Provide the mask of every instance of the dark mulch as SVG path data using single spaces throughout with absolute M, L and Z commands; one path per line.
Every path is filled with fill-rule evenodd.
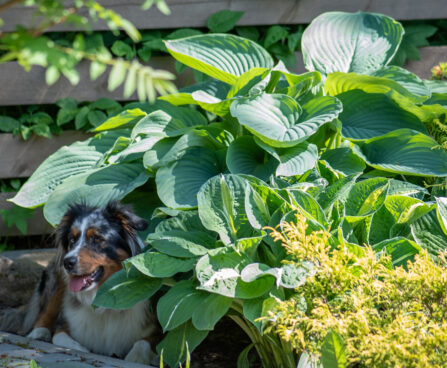
M 239 355 L 245 347 L 249 345 L 250 341 L 248 337 L 238 325 L 229 318 L 223 318 L 208 335 L 206 339 L 195 349 L 191 356 L 191 368 L 231 368 L 237 366 L 237 360 Z M 262 367 L 257 360 L 253 348 L 249 357 L 250 363 L 250 367 L 255 368 Z

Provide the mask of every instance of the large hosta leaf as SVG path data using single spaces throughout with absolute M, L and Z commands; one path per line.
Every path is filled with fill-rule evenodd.
M 194 110 L 182 107 L 175 107 L 179 111 L 175 114 L 170 114 L 160 110 L 154 111 L 140 120 L 133 129 L 131 137 L 135 138 L 140 135 L 155 135 L 167 137 L 172 137 L 181 135 L 187 132 L 193 128 L 203 126 L 207 124 L 206 119 L 198 112 Z
M 136 269 L 133 268 L 128 272 L 121 270 L 109 277 L 99 289 L 93 302 L 94 305 L 106 308 L 121 309 L 127 309 L 139 302 L 149 298 L 162 286 L 162 279 L 154 278 L 150 278 L 138 272 Z
M 378 210 L 383 204 L 387 195 L 388 185 L 388 180 L 384 178 L 373 178 L 357 182 L 359 183 L 354 184 L 350 191 L 345 204 L 345 212 L 347 216 L 367 216 L 372 214 Z
M 190 353 L 204 340 L 208 333 L 208 330 L 197 330 L 190 321 L 189 321 L 184 324 L 171 331 L 169 331 L 165 337 L 157 346 L 157 353 L 163 356 L 164 361 L 168 364 L 169 367 L 177 367 L 187 359 L 188 352 Z
M 260 139 L 271 146 L 278 147 L 289 147 L 294 146 L 305 140 L 316 132 L 322 125 L 331 121 L 336 118 L 343 108 L 340 101 L 335 98 L 327 96 L 323 97 L 316 97 L 301 107 L 294 99 L 286 95 L 280 94 L 269 94 L 263 93 L 253 97 L 237 99 L 232 103 L 230 109 L 232 116 L 236 117 L 243 126 Z
M 423 176 L 447 176 L 447 154 L 442 150 L 438 148 L 439 144 L 431 138 L 423 134 L 407 129 L 401 129 L 387 134 L 383 136 L 370 139 L 361 144 L 361 150 L 356 149 L 356 153 L 360 156 L 371 166 L 375 168 L 396 173 Z
M 220 235 L 222 241 L 227 244 L 236 242 L 238 238 L 251 236 L 252 229 L 244 210 L 245 202 L 245 190 L 247 181 L 236 175 L 220 175 L 212 178 L 203 185 L 198 194 L 198 203 L 199 215 L 203 224 L 208 230 L 215 231 Z
M 171 41 L 165 41 L 166 46 L 171 55 L 184 64 L 229 84 L 233 84 L 237 78 L 254 67 L 269 68 L 273 67 L 273 60 L 268 52 L 256 43 L 252 41 L 230 34 L 209 34 L 205 35 L 199 35 Z
M 64 146 L 46 159 L 36 170 L 11 201 L 20 206 L 29 208 L 38 206 L 46 202 L 50 195 L 58 185 L 71 176 L 78 175 L 91 169 L 97 165 L 103 157 L 104 153 L 112 147 L 119 134 L 113 133 L 106 133 L 82 142 L 76 142 L 69 146 Z
M 121 199 L 136 188 L 142 185 L 148 180 L 150 176 L 140 163 L 122 163 L 124 164 L 112 165 L 92 170 L 69 178 L 56 188 L 47 201 L 44 208 L 44 215 L 48 222 L 54 225 L 58 224 L 70 204 L 82 202 L 92 206 L 97 206 L 101 207 L 105 206 L 108 202 Z
M 196 309 L 203 303 L 208 294 L 200 290 L 197 290 L 192 280 L 184 280 L 175 285 L 164 295 L 160 299 L 157 305 L 157 313 L 158 319 L 164 331 L 172 330 L 190 319 Z
M 437 210 L 432 210 L 432 211 L 423 216 L 411 225 L 411 232 L 415 240 L 422 248 L 426 249 L 431 255 L 437 256 L 439 252 L 445 251 L 447 247 L 447 236 L 445 235 L 437 217 Z
M 380 14 L 358 12 L 354 13 L 336 12 L 328 12 L 316 17 L 305 31 L 302 38 L 302 48 L 305 65 L 308 70 L 317 70 L 326 74 L 337 71 L 364 73 L 370 73 L 388 64 L 397 50 L 403 35 L 403 27 L 397 22 L 390 18 Z
M 213 255 L 204 255 L 198 262 L 196 266 L 197 277 L 201 284 L 199 289 L 205 290 L 209 292 L 219 294 L 227 297 L 247 299 L 255 298 L 260 296 L 271 289 L 275 281 L 275 277 L 264 277 L 248 282 L 244 282 L 241 278 L 241 270 L 250 263 L 250 259 L 246 256 L 238 253 L 228 248 L 228 251 Z
M 354 73 L 346 73 L 336 72 L 328 75 L 325 84 L 326 93 L 332 96 L 336 96 L 344 92 L 355 90 L 360 90 L 367 93 L 385 94 L 395 102 L 399 107 L 416 116 L 420 121 L 427 122 L 431 121 L 435 115 L 432 112 L 417 105 L 423 102 L 428 98 L 425 96 L 420 96 L 413 93 L 408 90 L 401 84 L 393 80 L 381 77 L 365 75 L 361 75 Z
M 404 86 L 407 90 L 416 95 L 422 96 L 427 98 L 431 96 L 431 91 L 426 85 L 424 81 L 414 74 L 400 67 L 396 66 L 388 66 L 378 70 L 373 73 L 374 76 L 382 77 L 390 79 L 395 81 Z
M 246 174 L 255 176 L 263 180 L 267 180 L 274 172 L 279 163 L 272 157 L 266 154 L 264 150 L 257 145 L 256 145 L 252 136 L 242 136 L 233 141 L 229 146 L 226 158 L 226 163 L 228 168 L 232 174 Z
M 366 167 L 365 162 L 361 158 L 354 154 L 350 147 L 341 147 L 339 148 L 331 149 L 326 151 L 321 155 L 320 159 L 326 161 L 330 166 L 334 170 L 346 176 L 363 172 Z
M 197 194 L 200 188 L 206 181 L 220 172 L 217 158 L 214 152 L 209 149 L 201 147 L 188 148 L 183 155 L 176 161 L 167 166 L 161 168 L 157 171 L 156 176 L 157 191 L 160 198 L 165 205 L 172 208 L 191 208 L 197 206 Z
M 194 93 L 200 91 L 204 92 L 208 95 L 213 97 L 219 100 L 224 100 L 226 97 L 231 87 L 226 83 L 213 79 L 180 89 L 178 93 L 162 96 L 159 97 L 159 99 L 170 102 L 171 104 L 176 105 L 194 104 L 198 105 L 199 101 L 195 100 L 193 96 Z
M 343 104 L 343 111 L 339 117 L 342 123 L 342 135 L 347 138 L 358 140 L 367 139 L 386 134 L 394 130 L 406 128 L 411 129 L 427 134 L 427 129 L 416 116 L 404 110 L 396 103 L 385 94 L 371 93 L 367 93 L 360 90 L 352 90 L 337 95 L 337 97 Z

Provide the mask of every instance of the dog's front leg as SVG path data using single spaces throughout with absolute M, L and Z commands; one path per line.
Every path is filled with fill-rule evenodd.
M 137 340 L 133 345 L 131 349 L 124 359 L 127 361 L 149 365 L 154 363 L 154 359 L 158 357 L 152 351 L 150 343 L 146 340 L 142 339 L 143 340 Z
M 89 350 L 73 339 L 69 334 L 64 331 L 59 331 L 54 334 L 52 341 L 53 344 L 60 346 L 65 348 L 72 349 L 84 352 L 89 352 Z

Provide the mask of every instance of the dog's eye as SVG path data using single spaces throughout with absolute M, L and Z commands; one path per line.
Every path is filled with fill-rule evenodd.
M 98 236 L 94 236 L 93 238 L 93 242 L 96 243 L 97 243 L 101 242 L 102 238 Z

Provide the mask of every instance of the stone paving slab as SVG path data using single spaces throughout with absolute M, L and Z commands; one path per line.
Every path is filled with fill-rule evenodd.
M 35 360 L 39 368 L 136 368 L 156 368 L 156 367 L 135 363 L 128 362 L 118 359 L 90 353 L 86 353 L 60 347 L 46 342 L 28 339 L 28 338 L 3 332 L 0 332 L 0 367 L 11 368 L 29 368 L 30 364 L 30 360 Z

